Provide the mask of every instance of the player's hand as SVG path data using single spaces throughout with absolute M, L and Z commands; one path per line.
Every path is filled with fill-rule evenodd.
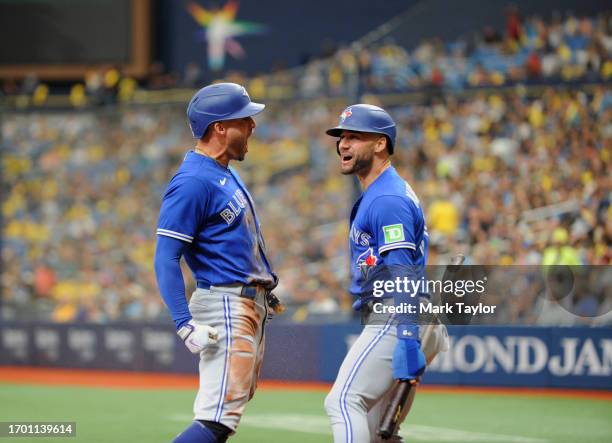
M 393 373 L 393 378 L 397 380 L 416 380 L 425 371 L 426 365 L 426 361 L 425 356 L 421 349 L 418 339 L 418 326 L 404 325 L 398 325 L 398 342 L 394 352 L 392 361 Z
M 218 331 L 211 326 L 199 324 L 192 319 L 178 330 L 177 333 L 191 353 L 198 354 L 204 350 L 207 346 L 218 343 Z

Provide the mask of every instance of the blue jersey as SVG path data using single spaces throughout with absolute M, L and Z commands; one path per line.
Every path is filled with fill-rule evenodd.
M 261 284 L 271 288 L 276 285 L 277 279 L 265 254 L 265 246 L 255 208 L 251 197 L 235 170 L 223 166 L 211 158 L 189 151 L 186 156 L 176 175 L 172 178 L 164 195 L 160 211 L 157 234 L 177 239 L 190 244 L 183 254 L 196 279 L 209 285 L 220 286 L 237 283 L 244 284 Z
M 370 185 L 353 206 L 350 219 L 350 240 L 351 282 L 350 291 L 353 295 L 358 296 L 364 283 L 364 269 L 385 264 L 385 256 L 388 251 L 404 248 L 409 251 L 406 265 L 425 266 L 427 258 L 428 236 L 422 209 L 416 195 L 408 183 L 400 177 L 393 167 L 389 167 Z

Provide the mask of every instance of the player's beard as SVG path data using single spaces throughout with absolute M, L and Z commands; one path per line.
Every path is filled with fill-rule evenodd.
M 343 166 L 341 166 L 341 173 L 344 175 L 361 174 L 370 170 L 372 167 L 374 156 L 374 151 L 367 150 L 360 153 L 355 153 L 351 161 L 345 170 Z
M 244 136 L 242 137 L 237 137 L 230 141 L 228 145 L 228 150 L 230 153 L 232 159 L 238 161 L 242 161 L 245 159 L 248 148 L 248 140 L 249 136 Z

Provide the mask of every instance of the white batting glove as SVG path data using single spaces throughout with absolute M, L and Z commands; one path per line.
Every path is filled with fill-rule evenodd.
M 218 343 L 218 331 L 211 326 L 199 324 L 192 319 L 178 330 L 177 333 L 191 353 L 198 354 L 204 350 L 207 346 Z

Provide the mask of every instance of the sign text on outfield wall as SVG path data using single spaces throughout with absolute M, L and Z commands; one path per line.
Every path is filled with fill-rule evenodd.
M 612 327 L 553 327 L 449 326 L 451 349 L 436 359 L 428 369 L 424 377 L 424 383 L 467 385 L 561 387 L 612 389 Z M 73 325 L 18 323 L 5 323 L 0 326 L 0 365 L 24 365 L 145 371 L 197 373 L 197 361 L 183 346 L 170 325 L 148 324 L 94 325 Z M 271 324 L 267 329 L 267 338 L 272 345 L 266 348 L 262 378 L 333 381 L 352 337 L 359 334 L 363 326 L 357 324 L 333 324 L 315 325 Z M 291 352 L 303 358 L 286 358 Z

